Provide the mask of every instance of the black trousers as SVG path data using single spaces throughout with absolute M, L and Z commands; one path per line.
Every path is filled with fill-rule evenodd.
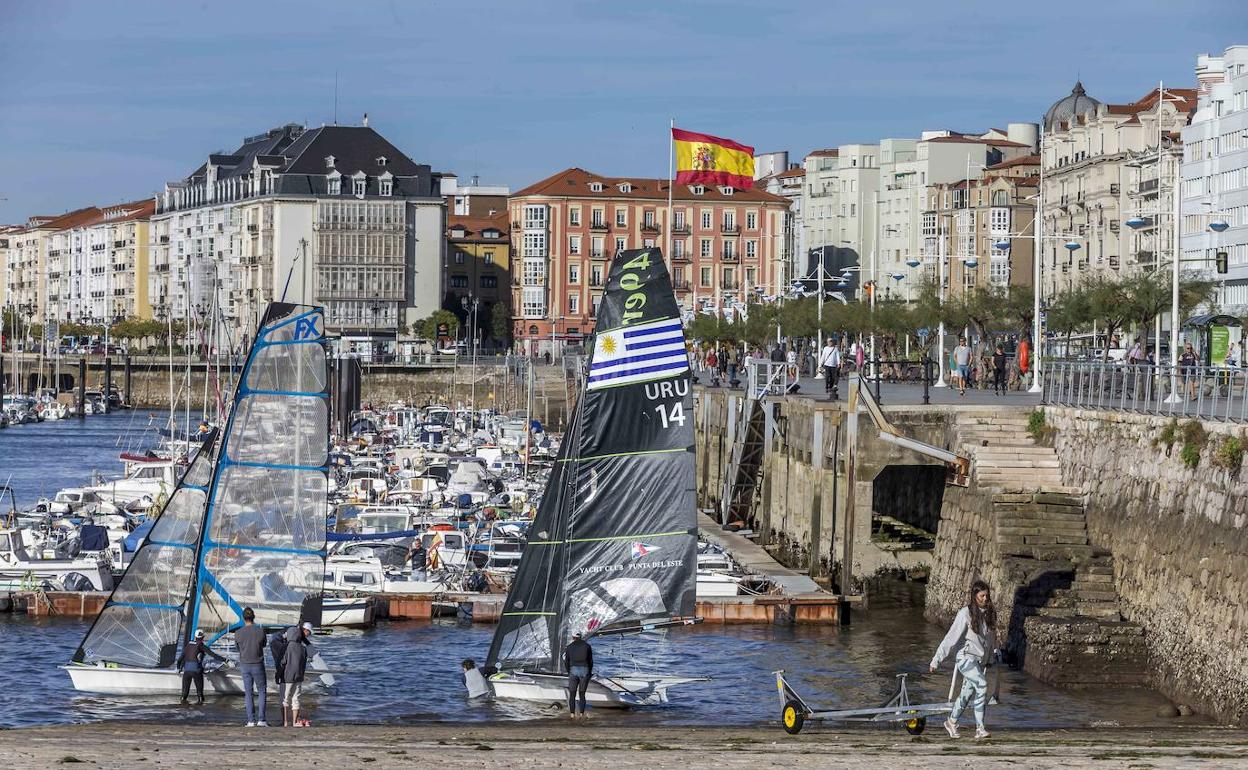
M 1006 392 L 1006 370 L 1003 368 L 994 368 L 994 375 L 993 386 L 995 392 Z
M 832 393 L 838 391 L 839 377 L 839 367 L 824 366 L 825 380 L 825 392 Z
M 567 684 L 568 696 L 568 707 L 569 713 L 576 714 L 579 702 L 579 713 L 585 714 L 586 710 L 586 691 L 592 677 L 588 674 L 582 676 L 577 673 L 569 673 Z
M 204 678 L 202 670 L 195 672 L 188 672 L 184 671 L 182 674 L 181 695 L 182 700 L 187 700 L 191 683 L 194 682 L 198 700 L 203 701 Z

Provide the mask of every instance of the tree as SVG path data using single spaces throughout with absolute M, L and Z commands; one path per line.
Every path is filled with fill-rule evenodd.
M 1092 317 L 1103 322 L 1107 339 L 1112 339 L 1115 333 L 1136 317 L 1138 306 L 1134 296 L 1135 287 L 1133 279 L 1116 279 L 1098 275 L 1085 282 L 1084 287 Z M 1104 351 L 1103 360 L 1108 360 L 1108 344 Z
M 505 302 L 496 302 L 491 309 L 490 327 L 491 337 L 497 342 L 509 344 L 513 325 L 510 309 Z
M 459 326 L 459 320 L 455 314 L 445 309 L 440 309 L 418 323 L 417 328 L 421 337 L 435 342 L 438 336 L 438 325 L 446 324 L 448 337 L 455 339 Z
M 1093 317 L 1089 293 L 1084 286 L 1079 286 L 1060 294 L 1052 300 L 1047 310 L 1047 328 L 1056 333 L 1065 335 L 1067 352 L 1069 353 L 1070 339 L 1074 332 L 1090 324 Z

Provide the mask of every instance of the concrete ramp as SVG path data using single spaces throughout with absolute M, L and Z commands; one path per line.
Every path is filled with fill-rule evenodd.
M 749 539 L 739 534 L 723 530 L 709 515 L 699 512 L 699 527 L 702 538 L 721 548 L 731 556 L 743 570 L 767 577 L 779 588 L 784 596 L 800 596 L 814 594 L 829 596 L 818 584 L 807 575 L 779 564 L 765 549 Z

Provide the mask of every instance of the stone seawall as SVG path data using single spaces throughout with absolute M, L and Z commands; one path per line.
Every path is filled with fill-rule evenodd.
M 1188 467 L 1180 457 L 1183 438 L 1168 447 L 1162 439 L 1169 418 L 1047 407 L 1045 411 L 1066 481 L 1088 488 L 1087 521 L 1092 544 L 1112 551 L 1123 616 L 1144 626 L 1157 687 L 1167 695 L 1231 722 L 1248 722 L 1248 480 L 1241 467 L 1220 467 L 1212 459 L 1223 436 L 1245 437 L 1241 427 L 1204 423 L 1209 438 L 1195 467 Z

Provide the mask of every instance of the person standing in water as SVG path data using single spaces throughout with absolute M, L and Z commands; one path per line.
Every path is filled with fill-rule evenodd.
M 592 647 L 584 640 L 581 632 L 576 632 L 565 649 L 564 656 L 565 666 L 568 672 L 568 709 L 572 719 L 578 719 L 577 707 L 579 703 L 579 716 L 583 719 L 586 715 L 586 693 L 592 673 L 593 665 Z
M 195 685 L 197 697 L 197 703 L 202 705 L 204 701 L 204 656 L 209 655 L 224 663 L 227 659 L 208 648 L 204 641 L 205 635 L 203 629 L 196 629 L 193 640 L 185 643 L 182 655 L 177 666 L 182 675 L 181 690 L 181 704 L 187 704 L 191 683 Z
M 977 726 L 975 739 L 983 739 L 991 736 L 985 725 L 985 709 L 988 698 L 986 667 L 995 649 L 996 637 L 996 615 L 988 583 L 977 579 L 971 585 L 967 605 L 961 608 L 931 661 L 929 670 L 934 673 L 955 647 L 959 648 L 955 657 L 955 669 L 964 677 L 960 693 L 953 703 L 951 714 L 943 725 L 951 737 L 959 738 L 958 719 L 969 701 L 972 707 Z

